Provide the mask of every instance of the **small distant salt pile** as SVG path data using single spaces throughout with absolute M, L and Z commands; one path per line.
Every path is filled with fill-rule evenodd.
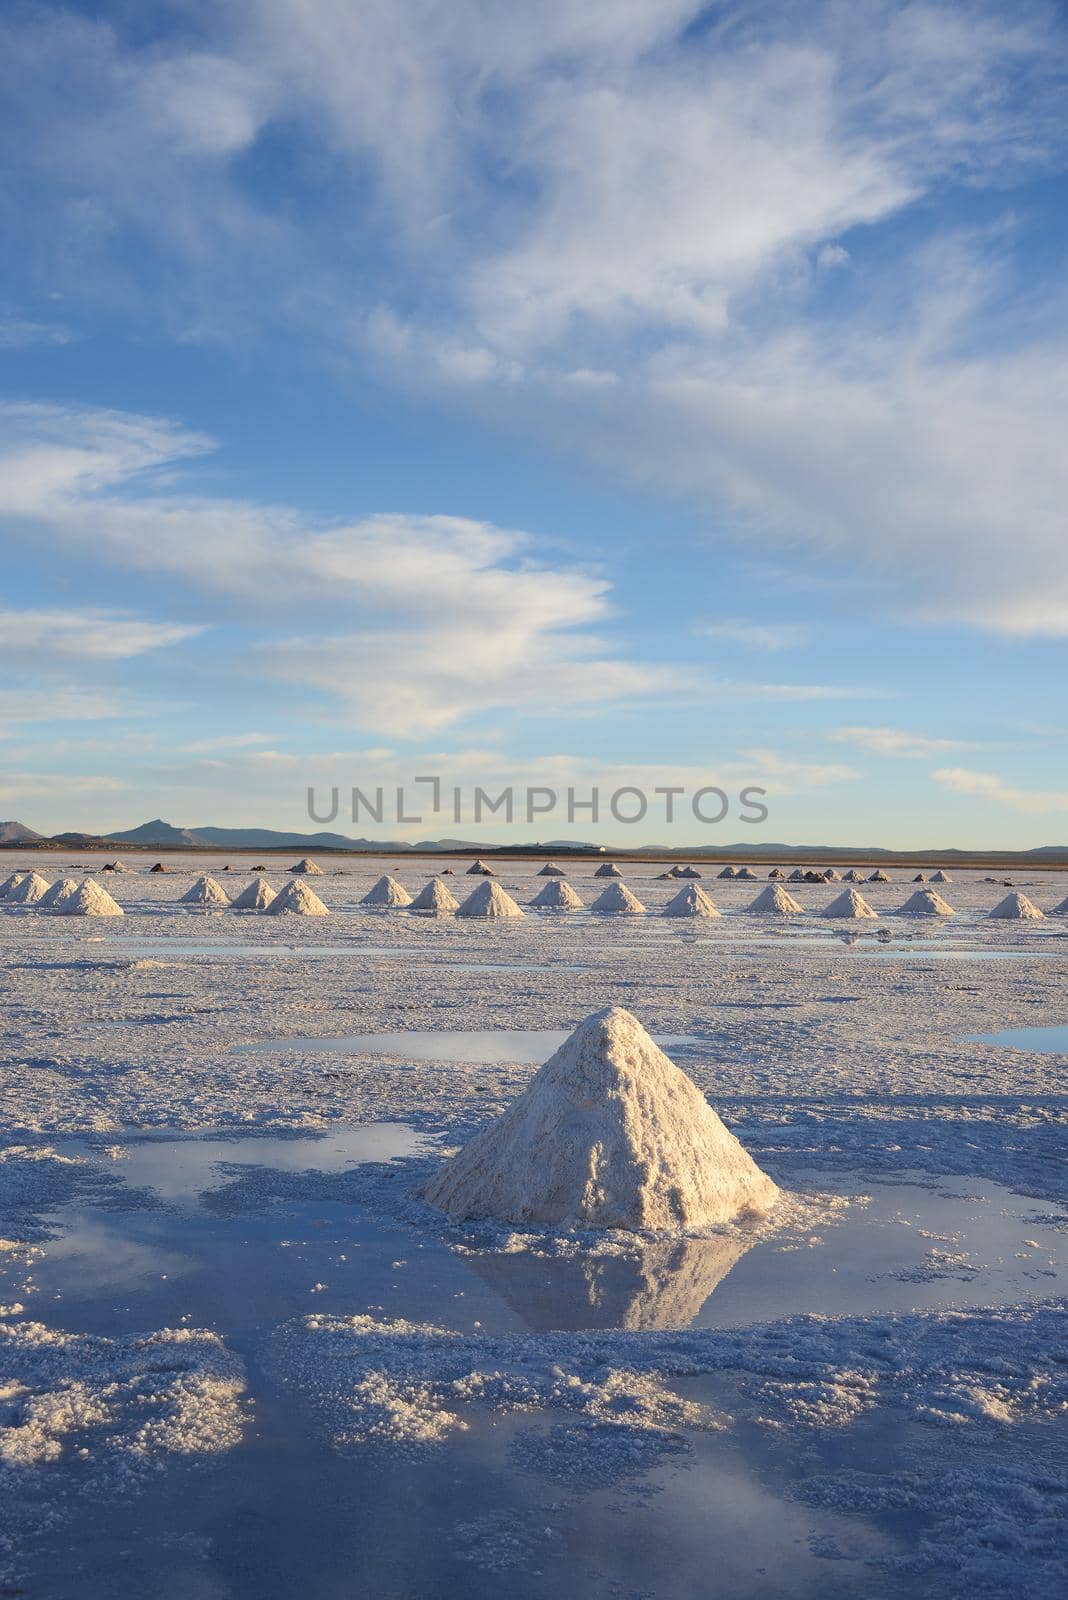
M 855 888 L 849 888 L 833 900 L 820 914 L 825 917 L 846 920 L 866 919 L 873 920 L 877 919 L 877 914 Z
M 867 881 L 870 883 L 889 883 L 892 879 L 881 869 L 876 869 L 869 877 Z
M 479 875 L 487 877 L 491 877 L 495 876 L 492 868 L 486 863 L 480 859 L 476 859 L 467 870 L 467 875 Z
M 92 879 L 87 878 L 53 908 L 57 915 L 98 916 L 119 916 L 124 915 L 123 909 L 104 888 Z
M 214 908 L 224 908 L 230 905 L 229 897 L 215 879 L 207 875 L 202 875 L 185 894 L 180 897 L 179 903 Z
M 37 905 L 51 886 L 49 881 L 35 871 L 21 876 L 20 880 L 8 892 L 6 896 L 7 904 Z
M 583 908 L 584 902 L 571 885 L 564 880 L 554 880 L 544 886 L 530 903 L 534 909 L 569 912 Z
M 805 875 L 804 870 L 797 866 L 789 875 L 787 881 L 796 883 L 804 881 Z
M 323 870 L 311 858 L 306 857 L 287 870 L 292 874 L 303 877 L 319 875 L 323 875 Z
M 814 884 L 821 884 L 828 881 L 826 875 L 823 871 L 812 869 L 807 869 L 803 875 L 803 882 Z
M 427 1202 L 455 1219 L 480 1218 L 527 1224 L 676 1231 L 718 1225 L 743 1215 L 767 1213 L 776 1203 L 780 1192 L 727 1129 L 690 1079 L 661 1051 L 634 1016 L 616 1006 L 588 1017 L 534 1076 L 524 1093 L 438 1172 L 425 1190 Z
M 423 887 L 411 902 L 409 907 L 411 911 L 441 913 L 457 911 L 458 902 L 447 887 L 436 876 Z
M 539 871 L 538 876 L 547 877 L 565 877 L 566 873 L 560 866 L 554 863 L 546 863 Z
M 79 880 L 72 878 L 64 878 L 53 883 L 38 902 L 38 909 L 48 911 L 54 910 L 60 902 L 76 891 L 79 886 Z
M 167 873 L 171 870 L 161 862 L 157 862 L 148 870 L 152 874 L 163 874 Z
M 1062 916 L 1068 916 L 1068 897 L 1065 897 L 1052 911 L 1049 915 Z
M 476 887 L 455 913 L 458 917 L 488 919 L 523 917 L 524 913 L 520 907 L 495 880 L 487 880 Z
M 663 910 L 662 915 L 666 917 L 688 918 L 695 917 L 718 918 L 721 914 L 709 895 L 699 885 L 690 883 L 681 888 Z
M 699 880 L 702 876 L 701 872 L 691 865 L 688 865 L 680 869 L 678 876 L 684 878 L 694 880 Z
M 104 864 L 102 868 L 103 872 L 125 872 L 128 870 L 125 864 L 120 859 L 116 861 Z
M 844 875 L 843 881 L 856 884 L 864 882 L 863 875 L 855 868 L 850 868 Z
M 842 881 L 841 874 L 832 866 L 824 869 L 823 875 L 826 882 L 837 882 Z
M 676 864 L 669 867 L 671 868 L 657 876 L 662 879 L 676 879 L 683 876 L 682 869 Z
M 768 874 L 769 880 L 776 881 L 784 881 L 786 876 L 784 872 L 780 867 L 776 866 L 771 869 Z
M 599 866 L 594 873 L 594 878 L 622 878 L 623 875 L 619 867 L 615 863 L 607 862 Z
M 937 892 L 930 888 L 924 888 L 916 891 L 899 910 L 898 914 L 904 916 L 937 916 L 946 917 L 955 915 L 955 911 Z
M 232 909 L 240 911 L 262 911 L 268 908 L 277 895 L 265 876 L 257 875 L 239 895 L 232 901 Z
M 912 881 L 918 884 L 922 884 L 928 882 L 927 875 L 922 872 L 916 874 Z
M 646 908 L 623 882 L 613 882 L 600 894 L 590 907 L 591 912 L 601 915 L 645 913 Z
M 739 869 L 735 875 L 737 880 L 755 881 L 758 875 L 750 868 L 746 866 Z
M 988 913 L 991 918 L 1010 920 L 1043 920 L 1044 914 L 1022 891 L 1013 891 Z
M 724 880 L 736 878 L 736 868 L 732 865 L 728 864 L 722 868 L 717 877 Z
M 299 878 L 291 882 L 273 898 L 265 909 L 266 915 L 288 915 L 321 916 L 329 915 L 329 909 L 315 893 Z
M 12 890 L 20 884 L 28 875 L 26 872 L 15 871 L 11 875 L 0 884 L 0 898 L 7 898 Z
M 785 915 L 795 915 L 803 912 L 803 908 L 779 883 L 768 885 L 747 908 L 750 912 Z
M 410 906 L 412 898 L 404 887 L 395 879 L 388 875 L 383 875 L 363 898 L 360 903 L 365 906 L 372 907 L 389 908 Z
M 931 882 L 942 883 L 950 883 L 954 880 L 943 870 L 939 868 L 931 877 Z

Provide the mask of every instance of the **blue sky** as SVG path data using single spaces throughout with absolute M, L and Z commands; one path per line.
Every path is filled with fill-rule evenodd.
M 127 827 L 157 813 L 178 822 L 302 827 L 307 787 L 392 785 L 429 770 L 458 786 L 764 786 L 768 823 L 667 829 L 655 806 L 642 825 L 517 827 L 519 836 L 822 842 L 1013 847 L 1068 840 L 1065 656 L 1068 622 L 1065 10 L 1053 5 L 621 1 L 602 4 L 317 0 L 6 6 L 0 21 L 0 370 L 0 813 L 42 829 Z M 502 837 L 467 820 L 381 832 Z

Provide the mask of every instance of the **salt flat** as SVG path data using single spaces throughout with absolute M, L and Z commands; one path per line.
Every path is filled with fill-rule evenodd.
M 312 880 L 329 919 L 190 909 L 178 898 L 203 871 L 237 895 L 257 857 L 162 857 L 174 872 L 101 874 L 98 861 L 48 856 L 9 864 L 103 881 L 127 915 L 103 921 L 0 908 L 0 1237 L 3 1561 L 12 1584 L 48 1580 L 49 1593 L 147 1593 L 171 1570 L 178 1594 L 332 1594 L 355 1562 L 383 1592 L 545 1595 L 565 1582 L 587 1595 L 689 1595 L 718 1558 L 735 1594 L 1057 1594 L 1063 1586 L 1064 1328 L 1066 1056 L 974 1041 L 975 1034 L 1068 1023 L 1068 917 L 1010 923 L 986 917 L 1007 891 L 971 871 L 938 888 L 957 916 L 913 921 L 892 914 L 914 891 L 909 872 L 861 889 L 879 920 L 837 924 L 818 916 L 841 886 L 790 884 L 802 917 L 748 914 L 763 884 L 701 878 L 723 917 L 682 921 L 656 915 L 679 890 L 648 863 L 623 868 L 645 916 L 536 913 L 486 923 L 358 904 L 386 872 L 413 894 L 440 869 L 458 900 L 475 884 L 461 861 L 348 858 Z M 670 1051 L 764 1170 L 794 1198 L 778 1232 L 706 1234 L 680 1253 L 619 1238 L 448 1228 L 414 1193 L 441 1158 L 510 1102 L 535 1069 L 508 1054 L 509 1031 L 564 1030 L 605 1006 L 625 1005 Z M 314 1040 L 445 1031 L 505 1036 L 461 1062 L 446 1047 L 317 1049 Z M 276 1526 L 242 1534 L 241 1511 L 271 1461 L 279 1482 Z M 538 860 L 497 865 L 501 884 L 524 909 L 543 886 Z M 1028 872 L 1014 882 L 1047 913 L 1068 894 L 1068 874 Z M 317 1533 L 316 1493 L 345 1506 L 346 1534 L 329 1555 Z M 422 1537 L 389 1540 L 397 1496 L 419 1504 Z M 84 1542 L 84 1566 L 63 1589 L 57 1576 L 72 1520 Z M 153 1532 L 125 1578 L 117 1554 L 135 1520 Z M 368 1148 L 347 1145 L 351 1128 L 401 1129 Z M 585 862 L 569 878 L 588 906 L 598 889 Z M 270 859 L 267 876 L 281 888 L 289 861 Z M 672 1540 L 670 1575 L 655 1557 Z

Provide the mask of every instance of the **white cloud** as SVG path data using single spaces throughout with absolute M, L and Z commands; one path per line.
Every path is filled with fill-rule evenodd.
M 95 721 L 130 715 L 129 708 L 111 693 L 76 687 L 59 687 L 51 688 L 29 687 L 0 689 L 0 734 L 25 725 L 41 723 Z
M 695 630 L 698 634 L 723 644 L 771 652 L 802 647 L 808 640 L 811 631 L 805 624 L 755 622 L 739 619 L 725 619 L 717 621 L 707 621 L 697 624 Z
M 55 801 L 63 798 L 119 792 L 130 787 L 125 781 L 106 775 L 59 772 L 11 772 L 5 770 L 0 776 L 0 801 L 8 802 L 41 797 Z
M 196 637 L 205 630 L 200 625 L 160 623 L 134 617 L 126 613 L 92 609 L 81 611 L 43 608 L 22 610 L 0 610 L 0 652 L 21 657 L 36 651 L 43 659 L 58 656 L 104 661 L 125 659 Z
M 888 727 L 842 727 L 826 731 L 824 737 L 833 742 L 846 743 L 875 755 L 892 758 L 920 759 L 933 757 L 950 751 L 975 748 L 967 742 L 951 738 L 926 736 Z
M 1004 780 L 998 776 L 960 768 L 944 768 L 935 771 L 934 778 L 943 788 L 957 794 L 988 801 L 997 806 L 1028 815 L 1036 816 L 1068 812 L 1068 790 L 1060 791 L 1021 788 Z

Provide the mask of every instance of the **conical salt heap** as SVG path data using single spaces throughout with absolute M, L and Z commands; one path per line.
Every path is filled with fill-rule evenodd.
M 888 883 L 892 880 L 882 869 L 878 869 L 869 876 L 868 883 Z
M 916 874 L 912 881 L 917 884 L 922 884 L 928 882 L 927 875 L 922 872 Z
M 776 866 L 771 869 L 768 874 L 769 881 L 781 881 L 785 880 L 785 873 L 780 867 Z
M 30 872 L 22 877 L 8 892 L 5 898 L 8 904 L 37 905 L 51 886 L 49 881 L 36 872 Z
M 832 866 L 824 869 L 824 877 L 826 882 L 838 882 L 842 881 L 842 875 Z
M 268 908 L 277 895 L 265 876 L 257 875 L 239 895 L 232 901 L 232 908 L 241 911 L 262 911 Z
M 934 889 L 926 888 L 916 891 L 899 910 L 898 914 L 905 916 L 940 916 L 945 917 L 956 915 L 954 910 Z
M 490 866 L 480 859 L 476 859 L 467 870 L 467 875 L 479 875 L 489 877 L 495 876 L 493 870 Z
M 789 874 L 787 882 L 804 882 L 805 874 L 802 868 L 797 867 Z
M 862 919 L 876 920 L 878 915 L 858 891 L 851 887 L 834 899 L 821 913 L 823 917 L 850 920 Z
M 180 897 L 179 903 L 214 908 L 224 908 L 230 905 L 229 897 L 215 879 L 207 875 L 202 875 L 185 894 Z
M 1068 896 L 1052 909 L 1050 915 L 1063 916 L 1068 915 Z
M 843 881 L 856 884 L 864 882 L 863 875 L 855 868 L 850 868 L 844 875 Z
M 21 871 L 17 871 L 10 874 L 0 885 L 0 898 L 7 898 L 12 890 L 28 876 L 28 873 Z
M 931 881 L 938 883 L 950 883 L 954 880 L 943 870 L 939 869 L 931 875 Z
M 412 898 L 404 887 L 395 879 L 388 875 L 383 875 L 361 900 L 362 905 L 372 907 L 401 907 L 410 906 Z
M 693 880 L 698 880 L 702 878 L 702 873 L 691 865 L 687 865 L 679 870 L 678 876 Z
M 124 915 L 123 909 L 104 888 L 91 878 L 87 878 L 77 886 L 74 892 L 63 899 L 54 907 L 55 914 L 62 915 L 95 916 L 119 916 Z
M 537 1072 L 523 1094 L 437 1173 L 426 1189 L 426 1201 L 455 1219 L 482 1218 L 525 1224 L 678 1231 L 721 1224 L 744 1214 L 764 1214 L 774 1206 L 780 1193 L 717 1116 L 688 1076 L 672 1063 L 629 1012 L 615 1006 L 588 1017 Z
M 457 911 L 458 902 L 447 887 L 436 876 L 423 887 L 411 902 L 409 907 L 411 911 L 443 913 Z
M 568 912 L 583 908 L 584 902 L 571 885 L 564 880 L 553 880 L 545 885 L 530 903 L 533 908 L 544 910 Z
M 265 909 L 267 915 L 287 915 L 322 916 L 329 915 L 329 909 L 315 893 L 299 878 L 292 881 L 276 895 Z
M 746 866 L 739 869 L 735 875 L 736 879 L 748 881 L 755 881 L 758 875 L 750 868 Z
M 64 878 L 53 883 L 37 903 L 40 910 L 50 911 L 56 909 L 59 903 L 77 890 L 79 886 L 79 880 L 72 878 Z
M 789 915 L 802 913 L 803 908 L 780 883 L 771 884 L 762 891 L 747 909 L 751 912 L 772 914 Z
M 290 873 L 301 877 L 323 875 L 323 869 L 308 857 L 304 857 L 292 867 L 288 869 Z
M 681 918 L 701 917 L 719 918 L 721 914 L 709 895 L 698 884 L 688 883 L 668 903 L 661 914 L 666 917 Z
M 619 867 L 615 863 L 607 862 L 602 864 L 594 871 L 594 878 L 622 878 L 623 874 Z
M 1042 920 L 1045 914 L 1021 891 L 1013 891 L 991 910 L 990 917 L 1007 920 Z
M 524 913 L 520 907 L 495 880 L 488 879 L 476 887 L 455 913 L 459 917 L 489 919 L 522 917 Z
M 623 882 L 613 882 L 600 894 L 590 907 L 591 912 L 599 914 L 636 914 L 645 912 L 646 908 Z
M 717 876 L 720 879 L 733 879 L 736 875 L 736 868 L 732 865 L 728 864 L 721 869 Z
M 537 875 L 543 877 L 565 877 L 567 873 L 558 865 L 552 862 L 544 864 Z

